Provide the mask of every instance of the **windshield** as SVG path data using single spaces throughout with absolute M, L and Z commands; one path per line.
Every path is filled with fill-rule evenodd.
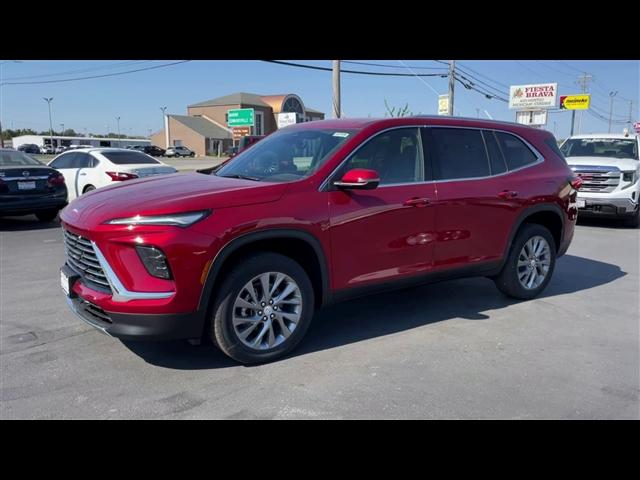
M 354 132 L 354 130 L 317 129 L 319 130 L 285 130 L 273 134 L 261 140 L 242 152 L 214 174 L 225 177 L 238 177 L 271 182 L 288 182 L 297 180 L 307 177 L 316 171 Z
M 0 151 L 0 167 L 29 166 L 42 166 L 43 164 L 26 154 L 22 152 L 18 151 Z
M 100 153 L 112 162 L 112 163 L 120 165 L 133 164 L 157 164 L 161 163 L 151 157 L 141 152 L 134 150 L 129 151 L 104 151 Z
M 586 138 L 582 139 L 570 139 L 565 142 L 561 148 L 561 150 L 565 157 L 582 157 L 589 156 L 596 157 L 625 158 L 638 160 L 638 148 L 637 141 L 632 138 L 628 139 L 612 138 Z

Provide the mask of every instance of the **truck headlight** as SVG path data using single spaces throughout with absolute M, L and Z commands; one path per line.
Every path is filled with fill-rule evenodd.
M 624 171 L 622 175 L 622 180 L 625 182 L 631 183 L 635 183 L 636 178 L 637 180 L 636 172 L 634 171 Z

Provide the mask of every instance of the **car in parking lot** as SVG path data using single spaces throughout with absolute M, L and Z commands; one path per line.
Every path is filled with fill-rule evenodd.
M 54 151 L 54 154 L 59 154 L 64 152 L 68 150 L 68 147 L 60 145 L 61 146 L 57 146 Z
M 622 220 L 629 226 L 637 228 L 640 224 L 640 139 L 638 135 L 603 133 L 599 134 L 578 135 L 571 137 L 564 142 L 560 148 L 572 170 L 581 178 L 582 184 L 577 199 L 580 216 L 607 217 Z
M 9 216 L 35 214 L 40 221 L 51 221 L 56 217 L 59 211 L 67 205 L 67 190 L 64 177 L 56 170 L 43 164 L 21 151 L 5 149 L 0 149 L 0 216 Z
M 70 201 L 79 196 L 90 191 L 118 182 L 139 178 L 168 174 L 178 172 L 175 168 L 165 164 L 144 153 L 125 149 L 109 148 L 85 148 L 70 150 L 54 158 L 48 165 L 58 170 L 66 177 Z
M 186 147 L 182 146 L 171 146 L 165 150 L 165 156 L 170 157 L 194 157 L 195 153 Z
M 483 120 L 420 116 L 403 118 L 330 120 L 298 124 L 276 132 L 243 152 L 213 174 L 189 174 L 137 180 L 102 189 L 72 202 L 61 214 L 67 255 L 59 277 L 70 308 L 89 324 L 110 335 L 124 339 L 196 339 L 207 337 L 228 355 L 243 364 L 275 360 L 293 349 L 303 338 L 316 309 L 340 300 L 404 286 L 467 276 L 489 276 L 502 293 L 518 299 L 531 299 L 544 290 L 554 271 L 556 259 L 566 252 L 572 239 L 577 215 L 576 200 L 578 183 L 549 132 L 517 124 Z
M 39 154 L 40 152 L 40 147 L 34 144 L 23 144 L 18 147 L 18 151 L 19 151 L 30 154 Z
M 157 157 L 161 157 L 165 155 L 165 150 L 161 148 L 154 145 L 140 145 L 132 147 L 135 150 L 140 151 L 152 156 Z
M 39 153 L 42 154 L 54 154 L 54 148 L 48 145 L 44 145 L 44 146 L 39 147 Z

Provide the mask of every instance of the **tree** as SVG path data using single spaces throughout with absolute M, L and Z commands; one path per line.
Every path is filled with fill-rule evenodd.
M 407 102 L 403 108 L 395 107 L 390 107 L 386 99 L 384 100 L 386 111 L 385 116 L 396 117 L 404 117 L 413 115 L 413 112 L 409 110 Z

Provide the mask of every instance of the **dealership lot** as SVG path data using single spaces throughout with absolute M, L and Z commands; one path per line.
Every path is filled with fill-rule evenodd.
M 539 299 L 518 303 L 503 297 L 487 279 L 466 279 L 435 284 L 338 304 L 319 313 L 302 345 L 286 359 L 266 365 L 244 368 L 214 349 L 182 343 L 125 343 L 102 335 L 69 312 L 59 285 L 58 270 L 64 255 L 60 228 L 57 223 L 43 224 L 28 216 L 0 219 L 0 418 L 537 418 L 601 419 L 640 418 L 639 399 L 639 230 L 626 229 L 604 222 L 580 222 L 570 252 L 559 260 L 551 284 Z

